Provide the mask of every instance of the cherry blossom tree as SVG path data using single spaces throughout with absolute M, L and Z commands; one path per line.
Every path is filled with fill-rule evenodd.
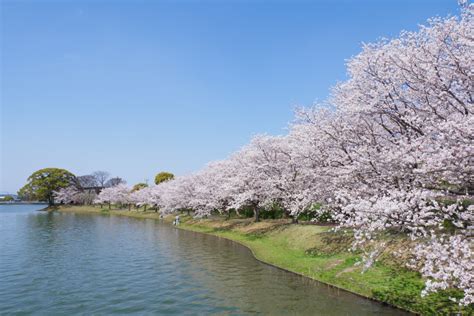
M 474 188 L 474 39 L 473 5 L 463 3 L 460 17 L 435 18 L 415 32 L 402 32 L 398 38 L 365 45 L 361 53 L 347 62 L 348 79 L 335 87 L 330 98 L 322 104 L 297 110 L 295 121 L 286 136 L 257 136 L 247 145 L 226 159 L 214 162 L 194 174 L 178 177 L 132 194 L 124 185 L 102 190 L 97 201 L 157 205 L 164 214 L 187 209 L 194 211 L 195 216 L 205 216 L 214 211 L 227 214 L 232 209 L 253 208 L 257 222 L 260 212 L 273 203 L 279 204 L 294 218 L 317 203 L 324 204 L 323 211 L 330 211 L 339 228 L 355 232 L 353 248 L 365 251 L 364 261 L 367 268 L 376 260 L 382 245 L 377 236 L 387 231 L 407 236 L 414 241 L 410 266 L 420 271 L 427 280 L 423 295 L 452 286 L 465 292 L 459 303 L 465 305 L 474 303 L 472 241 L 474 214 L 473 200 Z
M 355 247 L 371 244 L 379 232 L 389 229 L 405 233 L 422 245 L 414 249 L 414 255 L 422 264 L 421 271 L 428 279 L 426 292 L 453 286 L 464 290 L 465 295 L 461 304 L 473 303 L 472 283 L 473 268 L 466 262 L 472 262 L 472 241 L 470 237 L 474 215 L 472 208 L 466 207 L 474 190 L 474 156 L 473 81 L 474 31 L 472 6 L 465 6 L 461 18 L 433 19 L 417 32 L 403 32 L 399 39 L 366 45 L 361 53 L 348 62 L 349 79 L 336 87 L 328 104 L 334 109 L 332 115 L 316 109 L 302 110 L 300 114 L 301 121 L 294 127 L 295 133 L 301 133 L 301 144 L 310 144 L 315 151 L 305 155 L 316 163 L 315 174 L 321 176 L 332 175 L 333 196 L 328 196 L 340 226 L 354 229 L 356 238 Z M 445 227 L 447 223 L 454 226 L 448 237 Z M 305 135 L 313 136 L 313 140 L 304 140 Z M 379 250 L 373 250 L 366 258 L 373 258 L 372 254 Z
M 78 199 L 81 192 L 74 186 L 73 187 L 72 185 L 65 188 L 61 188 L 60 190 L 56 191 L 53 192 L 54 197 L 57 202 L 65 204 L 73 204 L 77 203 Z
M 130 189 L 124 184 L 119 184 L 112 187 L 104 188 L 99 194 L 94 202 L 94 203 L 99 204 L 107 203 L 109 205 L 109 209 L 111 208 L 111 204 L 118 204 L 123 205 L 127 204 L 132 203 L 130 196 Z
M 94 191 L 86 191 L 80 187 L 74 186 L 76 185 L 72 185 L 54 192 L 53 193 L 56 200 L 57 201 L 64 204 L 80 204 L 89 205 L 93 203 L 97 195 Z

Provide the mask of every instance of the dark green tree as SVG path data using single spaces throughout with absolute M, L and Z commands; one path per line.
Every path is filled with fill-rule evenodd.
M 172 173 L 166 172 L 159 172 L 155 177 L 155 184 L 157 185 L 163 182 L 168 181 L 174 179 L 174 175 Z
M 32 200 L 47 201 L 50 206 L 54 204 L 54 199 L 53 192 L 71 185 L 77 185 L 77 180 L 74 174 L 64 169 L 54 168 L 46 168 L 34 172 L 27 180 L 27 184 L 18 191 L 18 195 L 23 199 Z
M 14 198 L 10 195 L 6 195 L 2 200 L 2 201 L 9 202 L 14 200 Z

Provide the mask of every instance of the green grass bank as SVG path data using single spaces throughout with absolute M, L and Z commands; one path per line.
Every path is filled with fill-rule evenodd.
M 387 236 L 387 245 L 379 260 L 363 274 L 361 265 L 355 265 L 360 258 L 360 254 L 347 251 L 351 243 L 350 234 L 332 232 L 329 226 L 291 224 L 289 220 L 265 220 L 255 224 L 250 218 L 227 219 L 223 217 L 215 217 L 208 219 L 194 219 L 183 214 L 178 228 L 213 235 L 229 239 L 248 247 L 258 260 L 275 266 L 360 295 L 386 303 L 417 314 L 428 315 L 474 315 L 474 307 L 461 308 L 449 298 L 459 298 L 461 294 L 458 290 L 449 290 L 433 294 L 422 298 L 420 293 L 424 286 L 424 282 L 419 273 L 404 268 L 403 258 L 392 256 L 395 251 L 403 251 L 409 242 L 397 236 Z M 138 218 L 159 219 L 159 214 L 153 211 L 133 210 L 112 210 L 88 206 L 64 206 L 54 209 L 63 212 L 93 213 L 105 215 L 124 216 Z M 171 223 L 173 216 L 166 216 L 163 221 Z

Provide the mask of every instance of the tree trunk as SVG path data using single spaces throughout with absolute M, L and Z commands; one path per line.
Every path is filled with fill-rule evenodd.
M 187 215 L 190 216 L 190 209 L 187 209 Z
M 259 222 L 260 220 L 260 209 L 258 207 L 254 207 L 255 221 L 255 222 Z
M 108 203 L 109 209 L 110 211 L 111 209 L 111 203 L 110 202 Z
M 147 205 L 145 203 L 144 205 L 144 212 L 146 212 L 146 209 Z
M 128 206 L 128 211 L 131 211 L 131 203 L 129 203 Z
M 294 224 L 298 224 L 298 216 L 292 216 L 292 223 Z

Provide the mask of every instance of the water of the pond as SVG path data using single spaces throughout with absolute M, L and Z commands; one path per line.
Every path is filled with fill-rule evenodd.
M 235 315 L 246 314 L 287 315 L 402 315 L 401 311 L 376 303 L 269 266 L 255 260 L 249 250 L 233 242 L 221 238 L 180 230 L 154 220 L 140 220 L 116 216 L 38 212 L 39 205 L 0 205 L 0 314 L 164 314 L 199 314 Z

